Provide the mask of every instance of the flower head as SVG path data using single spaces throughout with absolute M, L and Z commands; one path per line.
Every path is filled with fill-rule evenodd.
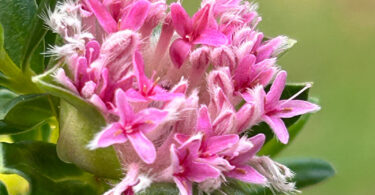
M 294 191 L 294 184 L 287 181 L 293 174 L 283 174 L 287 169 L 264 156 L 255 156 L 265 142 L 265 137 L 262 133 L 248 139 L 242 134 L 253 126 L 263 121 L 269 125 L 282 143 L 288 143 L 288 132 L 282 119 L 320 110 L 318 105 L 295 99 L 301 92 L 286 100 L 280 100 L 286 81 L 286 73 L 277 64 L 278 55 L 295 43 L 283 35 L 265 40 L 263 33 L 258 31 L 257 25 L 261 20 L 256 10 L 257 5 L 243 0 L 203 0 L 197 12 L 191 18 L 179 2 L 168 5 L 165 0 L 76 0 L 58 4 L 54 12 L 50 12 L 44 18 L 53 31 L 60 34 L 64 41 L 63 45 L 53 47 L 50 53 L 60 58 L 63 65 L 53 75 L 56 81 L 72 93 L 92 104 L 103 114 L 107 124 L 94 138 L 87 147 L 91 149 L 113 146 L 127 176 L 107 194 L 133 194 L 145 188 L 152 182 L 175 182 L 181 194 L 191 195 L 193 183 L 208 193 L 219 188 L 229 178 L 240 180 L 244 182 L 268 186 L 277 191 L 290 192 Z M 269 91 L 263 90 L 277 74 Z
M 289 118 L 300 115 L 310 112 L 314 112 L 319 110 L 321 108 L 317 105 L 306 101 L 300 100 L 294 100 L 294 98 L 300 94 L 304 90 L 310 86 L 309 84 L 301 91 L 290 98 L 286 100 L 280 100 L 281 95 L 286 83 L 286 78 L 287 74 L 285 71 L 281 71 L 277 76 L 272 85 L 268 93 L 265 92 L 262 87 L 256 87 L 253 92 L 242 94 L 247 103 L 254 104 L 259 111 L 258 113 L 261 120 L 265 121 L 269 125 L 276 135 L 281 142 L 285 144 L 288 142 L 289 136 L 288 131 L 284 123 L 281 118 Z

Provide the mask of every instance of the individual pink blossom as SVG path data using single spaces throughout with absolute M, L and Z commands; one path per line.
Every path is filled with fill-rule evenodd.
M 131 88 L 125 92 L 129 101 L 140 102 L 147 102 L 151 100 L 156 101 L 168 101 L 173 99 L 177 97 L 181 97 L 185 95 L 182 93 L 177 93 L 169 92 L 157 85 L 157 80 L 153 81 L 148 79 L 145 74 L 144 71 L 144 65 L 142 57 L 137 51 L 134 56 L 133 61 L 135 75 L 137 79 L 138 85 L 138 90 Z
M 141 28 L 148 14 L 150 7 L 150 2 L 146 0 L 140 0 L 136 1 L 127 8 L 127 12 L 119 13 L 113 13 L 120 16 L 116 22 L 116 15 L 113 16 L 102 2 L 98 0 L 83 0 L 89 8 L 95 15 L 99 23 L 102 27 L 107 33 L 111 33 L 126 29 L 137 30 Z
M 268 124 L 281 142 L 285 144 L 287 143 L 289 138 L 289 134 L 287 129 L 284 123 L 281 118 L 289 118 L 300 115 L 310 112 L 314 112 L 319 110 L 321 108 L 317 105 L 306 101 L 300 100 L 293 100 L 299 93 L 287 100 L 280 100 L 281 95 L 284 89 L 286 82 L 287 73 L 284 71 L 280 71 L 274 81 L 268 93 L 267 93 L 260 87 L 254 89 L 252 93 L 247 92 L 243 94 L 243 98 L 245 99 L 247 103 L 253 104 L 259 110 L 258 113 L 260 115 L 260 119 Z
M 200 160 L 199 155 L 199 148 L 200 150 L 202 136 L 199 134 L 192 137 L 185 141 L 181 146 L 177 147 L 174 145 L 171 146 L 171 157 L 173 172 L 173 179 L 180 191 L 180 195 L 192 195 L 192 182 L 202 182 L 208 179 L 212 178 L 216 178 L 220 176 L 220 171 L 216 168 Z
M 227 39 L 226 36 L 216 29 L 211 27 L 212 20 L 209 19 L 210 15 L 210 5 L 208 4 L 202 8 L 191 18 L 188 15 L 184 8 L 178 3 L 172 3 L 170 7 L 171 11 L 172 21 L 176 31 L 181 37 L 175 40 L 172 44 L 170 48 L 170 57 L 174 65 L 179 69 L 185 61 L 194 45 L 201 44 L 211 46 L 219 46 L 227 43 Z
M 132 145 L 134 149 L 142 160 L 147 163 L 153 163 L 156 157 L 156 153 L 155 148 L 152 142 L 146 137 L 145 133 L 149 132 L 156 128 L 166 117 L 168 113 L 167 111 L 164 111 L 153 108 L 145 109 L 136 114 L 126 99 L 126 95 L 122 90 L 118 90 L 115 96 L 116 100 L 117 112 L 119 116 L 119 121 L 111 124 L 98 134 L 94 140 L 89 144 L 89 148 L 93 149 L 101 147 L 106 147 L 114 144 L 123 143 L 129 140 Z
M 275 65 L 276 58 L 266 59 L 256 64 L 256 57 L 250 54 L 243 57 L 243 58 L 239 63 L 234 72 L 234 76 L 233 78 L 235 87 L 235 91 L 240 92 L 244 92 L 244 90 L 248 89 L 260 84 L 261 85 L 266 86 L 272 78 L 277 71 L 277 67 Z
M 255 169 L 249 165 L 250 161 L 261 148 L 264 145 L 265 137 L 262 133 L 252 137 L 248 139 L 243 138 L 232 148 L 224 152 L 223 154 L 225 157 L 234 168 L 231 170 L 223 173 L 227 176 L 249 183 L 260 184 L 266 184 L 267 179 L 262 175 Z

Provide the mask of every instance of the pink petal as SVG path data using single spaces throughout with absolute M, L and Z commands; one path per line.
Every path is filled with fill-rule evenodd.
M 144 125 L 140 126 L 139 130 L 143 132 L 148 132 L 152 130 L 157 126 L 163 122 L 166 118 L 168 116 L 168 112 L 154 108 L 149 108 L 141 111 L 137 114 L 137 118 L 134 121 L 145 123 L 147 125 Z
M 307 113 L 312 112 L 314 112 L 320 110 L 320 108 L 318 105 L 311 103 L 307 101 L 297 100 L 283 100 L 279 101 L 280 108 L 278 109 L 279 111 L 274 115 L 281 118 L 289 118 Z
M 253 105 L 254 107 L 254 119 L 257 120 L 264 114 L 264 106 L 266 95 L 266 94 L 262 86 L 258 85 L 253 89 L 241 94 L 245 101 L 249 104 Z
M 217 67 L 220 66 L 229 67 L 231 71 L 232 70 L 233 70 L 237 63 L 236 60 L 236 56 L 231 48 L 224 46 L 214 48 L 211 54 L 212 58 L 212 64 Z
M 193 44 L 200 44 L 212 46 L 219 46 L 227 44 L 228 40 L 226 36 L 224 34 L 217 30 L 213 29 L 205 29 L 198 37 L 194 39 Z
M 280 118 L 276 117 L 270 117 L 265 115 L 264 117 L 263 115 L 263 120 L 268 124 L 275 134 L 280 141 L 280 142 L 284 144 L 288 143 L 289 135 L 288 131 L 284 123 Z
M 258 48 L 257 51 L 257 62 L 260 62 L 267 58 L 271 57 L 271 55 L 275 50 L 281 44 L 283 40 L 281 36 L 275 38 L 270 40 L 263 45 Z
M 55 79 L 65 87 L 67 88 L 76 94 L 80 94 L 79 93 L 77 90 L 77 89 L 70 79 L 66 76 L 64 69 L 61 68 L 60 67 L 55 75 Z
M 85 98 L 90 98 L 95 92 L 96 86 L 97 86 L 95 82 L 91 81 L 89 81 L 85 83 L 81 90 L 81 95 Z
M 138 83 L 139 90 L 142 90 L 144 86 L 148 86 L 149 81 L 150 82 L 146 76 L 145 77 L 144 68 L 144 64 L 142 56 L 138 51 L 134 53 L 133 62 L 133 66 L 134 70 Z
M 257 171 L 253 168 L 249 166 L 240 166 L 238 167 L 237 167 L 233 170 L 229 172 L 225 173 L 226 176 L 240 180 L 248 183 L 261 184 L 265 184 L 267 181 L 267 179 Z
M 261 134 L 258 134 L 250 138 L 249 139 L 253 145 L 253 147 L 245 154 L 251 157 L 253 157 L 262 147 L 264 143 L 266 138 L 264 134 L 260 133 Z
M 88 146 L 91 149 L 101 148 L 110 146 L 111 145 L 119 143 L 123 143 L 127 141 L 127 138 L 122 131 L 122 128 L 120 124 L 118 123 L 113 123 L 108 126 L 97 135 L 96 136 L 93 141 L 92 140 Z
M 192 182 L 191 182 L 184 178 L 177 176 L 178 177 L 173 177 L 173 179 L 177 186 L 180 192 L 180 195 L 190 195 L 194 194 L 192 192 Z
M 199 149 L 200 149 L 202 140 L 202 136 L 201 135 L 197 135 L 194 137 L 192 137 L 187 141 L 180 145 L 178 149 L 179 153 L 178 154 L 180 159 L 185 159 L 185 161 L 189 161 L 189 160 L 197 158 Z
M 119 88 L 116 92 L 115 96 L 116 104 L 120 118 L 121 123 L 125 124 L 134 119 L 134 112 L 132 108 L 128 102 L 126 98 L 126 94 L 120 89 Z
M 170 52 L 170 57 L 172 61 L 176 68 L 180 68 L 184 63 L 190 52 L 192 45 L 184 40 L 182 39 L 176 39 L 172 44 L 170 47 L 169 54 Z
M 137 131 L 139 132 L 128 134 L 127 135 L 127 136 L 133 147 L 138 155 L 144 162 L 148 164 L 152 164 L 155 161 L 156 157 L 156 151 L 154 146 L 152 142 L 140 131 Z
M 254 115 L 254 106 L 250 104 L 244 104 L 236 114 L 236 119 L 237 123 L 236 128 L 237 133 L 242 133 L 240 132 L 244 131 L 249 128 L 249 127 L 253 121 Z
M 108 111 L 107 107 L 103 101 L 98 95 L 94 94 L 93 94 L 90 99 L 89 101 L 97 107 L 101 112 L 106 113 Z
M 88 64 L 90 64 L 94 61 L 99 57 L 100 50 L 100 46 L 99 42 L 98 42 L 94 40 L 93 41 L 89 41 L 86 45 L 85 47 L 86 51 L 85 56 L 88 62 Z
M 191 181 L 198 182 L 202 182 L 207 179 L 212 178 L 216 178 L 220 176 L 220 171 L 217 169 L 212 167 L 212 166 L 205 164 L 207 163 L 192 162 L 187 165 L 188 166 L 188 170 L 185 171 L 185 176 Z
M 209 153 L 210 154 L 215 154 L 224 150 L 225 149 L 229 148 L 238 142 L 239 138 L 239 136 L 237 135 L 232 134 L 228 135 L 225 135 L 209 137 L 207 140 L 206 145 L 205 151 Z
M 286 71 L 280 71 L 277 75 L 266 97 L 266 105 L 267 109 L 271 109 L 275 107 L 279 101 L 282 93 L 284 89 L 286 81 L 287 74 Z
M 211 123 L 210 118 L 207 107 L 206 106 L 202 106 L 199 111 L 197 121 L 197 128 L 196 126 L 197 131 L 203 131 L 206 135 L 210 135 L 214 132 L 212 132 L 212 127 Z
M 235 114 L 230 110 L 225 110 L 218 116 L 217 117 L 212 124 L 215 134 L 222 135 L 222 134 L 226 134 L 231 132 L 234 124 L 235 118 Z
M 170 5 L 172 20 L 173 24 L 176 31 L 180 36 L 185 37 L 186 35 L 191 33 L 193 28 L 191 19 L 183 7 L 178 3 L 173 3 Z
M 90 9 L 95 15 L 99 23 L 102 27 L 107 33 L 112 33 L 117 31 L 117 24 L 116 22 L 108 11 L 102 3 L 98 0 L 85 0 L 86 3 Z
M 182 144 L 187 141 L 190 137 L 191 136 L 183 134 L 177 133 L 175 135 L 175 140 L 180 144 Z
M 169 13 L 164 20 L 161 30 L 160 36 L 156 47 L 153 59 L 157 59 L 162 58 L 167 50 L 174 32 L 174 30 L 172 22 L 171 14 Z
M 246 149 L 247 151 L 242 153 L 238 156 L 234 158 L 231 162 L 231 164 L 238 165 L 242 165 L 247 164 L 250 160 L 250 159 L 254 157 L 254 156 L 262 147 L 264 143 L 265 139 L 265 135 L 263 134 L 258 134 L 248 139 L 247 140 L 251 142 L 252 146 L 251 148 Z M 246 147 L 245 143 L 244 145 L 243 143 L 244 147 Z M 246 143 L 248 142 L 243 142 Z
M 121 30 L 128 29 L 136 31 L 137 30 L 143 25 L 148 14 L 150 7 L 151 2 L 144 0 L 140 0 L 133 4 L 133 5 L 129 12 L 125 12 L 126 14 L 127 15 L 123 15 L 121 19 L 121 24 L 120 28 Z
M 238 86 L 238 88 L 244 87 L 249 84 L 251 71 L 256 59 L 255 56 L 250 54 L 245 56 L 244 57 L 240 62 L 237 67 L 234 73 L 234 78 L 236 86 Z
M 199 10 L 194 15 L 192 19 L 193 27 L 193 33 L 192 37 L 195 37 L 200 35 L 202 31 L 203 31 L 207 28 L 209 17 L 210 6 L 208 3 L 207 5 Z
M 188 86 L 188 84 L 186 80 L 182 80 L 174 86 L 170 91 L 172 93 L 176 93 L 185 94 L 187 90 Z
M 256 78 L 260 81 L 258 83 L 261 85 L 265 86 L 270 82 L 274 75 L 277 71 L 277 67 L 275 66 L 274 66 L 276 59 L 274 58 L 270 59 L 267 59 L 255 65 L 254 67 L 256 70 L 257 74 L 259 74 L 258 78 Z
M 148 102 L 148 98 L 144 97 L 141 93 L 137 91 L 132 88 L 130 88 L 130 89 L 126 91 L 126 94 L 128 101 L 133 102 Z
M 181 93 L 170 93 L 163 90 L 159 90 L 161 91 L 158 91 L 155 95 L 149 96 L 149 98 L 155 101 L 163 101 L 163 102 L 172 100 L 178 97 L 182 97 L 185 96 Z

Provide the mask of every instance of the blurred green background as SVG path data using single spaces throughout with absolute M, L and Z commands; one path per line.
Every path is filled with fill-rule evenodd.
M 361 194 L 366 195 L 375 194 L 375 151 L 375 124 L 375 92 L 374 87 L 375 81 L 374 77 L 375 67 L 375 0 L 367 0 L 258 0 L 259 12 L 263 19 L 260 25 L 260 30 L 271 36 L 283 34 L 298 40 L 297 45 L 278 61 L 280 65 L 289 72 L 288 82 L 314 81 L 314 86 L 312 90 L 312 95 L 320 98 L 322 110 L 311 118 L 306 127 L 291 146 L 282 153 L 281 157 L 296 156 L 309 156 L 322 158 L 331 161 L 337 172 L 336 176 L 323 183 L 303 190 L 303 194 L 310 195 L 348 195 Z M 188 7 L 190 13 L 198 7 L 200 0 L 184 0 L 184 5 Z

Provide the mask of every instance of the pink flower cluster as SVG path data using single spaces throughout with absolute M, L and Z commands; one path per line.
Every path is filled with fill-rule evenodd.
M 53 47 L 50 52 L 64 59 L 66 67 L 58 70 L 54 75 L 57 81 L 74 93 L 95 105 L 107 119 L 108 124 L 89 144 L 90 149 L 113 146 L 127 174 L 124 180 L 106 194 L 133 194 L 144 189 L 153 182 L 175 182 L 182 195 L 192 195 L 192 184 L 197 183 L 199 189 L 208 192 L 218 189 L 229 178 L 237 179 L 245 182 L 267 186 L 282 192 L 293 192 L 295 186 L 286 179 L 293 175 L 288 169 L 266 157 L 255 156 L 265 142 L 265 135 L 259 134 L 250 138 L 238 136 L 260 122 L 266 122 L 281 142 L 287 144 L 289 136 L 283 119 L 319 110 L 319 106 L 308 102 L 294 99 L 298 94 L 286 100 L 280 100 L 286 81 L 287 74 L 276 65 L 276 56 L 289 47 L 288 37 L 281 36 L 268 40 L 255 28 L 261 19 L 257 14 L 255 4 L 239 0 L 204 0 L 199 9 L 191 18 L 180 3 L 167 4 L 164 0 L 83 0 L 79 1 L 69 1 L 59 4 L 46 20 L 50 27 L 64 39 L 65 45 Z M 273 83 L 268 93 L 263 89 L 275 77 Z M 239 104 L 244 105 L 236 110 Z

